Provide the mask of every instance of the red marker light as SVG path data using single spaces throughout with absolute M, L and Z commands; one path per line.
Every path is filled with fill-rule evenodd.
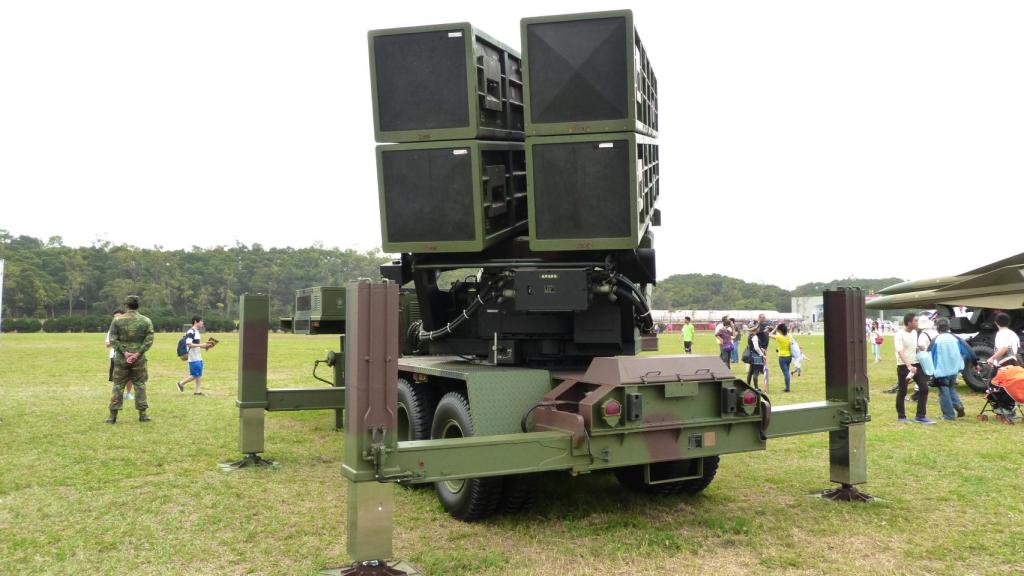
M 742 401 L 744 405 L 752 405 L 756 403 L 757 399 L 757 395 L 751 390 L 746 390 L 742 397 Z
M 621 412 L 621 404 L 613 399 L 604 406 L 604 411 L 605 415 L 612 416 L 619 415 Z

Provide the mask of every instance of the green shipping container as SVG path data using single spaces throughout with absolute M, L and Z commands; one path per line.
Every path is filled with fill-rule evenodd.
M 295 299 L 295 310 L 291 326 L 295 334 L 329 334 L 344 333 L 345 321 L 345 307 L 346 289 L 342 287 L 314 287 L 296 290 Z

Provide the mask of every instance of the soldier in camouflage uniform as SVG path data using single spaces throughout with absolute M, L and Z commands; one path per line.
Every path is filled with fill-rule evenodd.
M 135 389 L 135 405 L 139 415 L 140 422 L 148 422 L 151 418 L 145 413 L 148 407 L 146 387 L 146 382 L 148 378 L 146 353 L 154 342 L 154 331 L 151 319 L 138 313 L 139 297 L 132 295 L 125 299 L 126 313 L 113 320 L 109 330 L 111 346 L 115 352 L 112 395 L 109 407 L 110 415 L 106 422 L 112 424 L 116 423 L 118 411 L 122 408 L 124 389 L 127 382 L 133 381 Z

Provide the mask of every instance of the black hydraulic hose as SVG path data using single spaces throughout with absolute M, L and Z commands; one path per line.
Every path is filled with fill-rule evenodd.
M 332 386 L 337 385 L 333 382 L 322 378 L 317 375 L 317 369 L 321 363 L 327 364 L 328 360 L 317 359 L 314 363 L 312 375 L 314 379 L 325 383 Z
M 771 401 L 767 395 L 758 388 L 753 389 L 758 396 L 761 409 L 761 424 L 759 434 L 761 440 L 767 440 L 766 432 L 770 426 L 772 413 L 772 405 Z
M 642 311 L 638 316 L 645 317 L 645 326 L 648 331 L 653 330 L 654 326 L 653 319 L 651 316 L 651 308 L 646 296 L 637 285 L 621 275 L 617 275 L 616 280 L 629 287 L 631 291 L 635 294 Z
M 445 327 L 432 331 L 426 331 L 421 329 L 418 335 L 420 342 L 425 340 L 432 341 L 446 337 L 452 334 L 455 329 L 476 312 L 479 307 L 485 302 L 478 294 L 476 299 L 453 320 L 447 323 Z
M 482 296 L 478 294 L 475 300 L 468 306 L 453 320 L 449 322 L 442 328 L 431 331 L 420 329 L 418 337 L 421 342 L 425 340 L 432 341 L 449 336 L 453 333 L 455 329 L 477 312 L 482 305 L 493 297 L 493 290 L 497 284 L 500 289 L 501 280 L 490 283 Z
M 614 292 L 617 296 L 631 300 L 639 310 L 636 317 L 640 320 L 641 328 L 644 332 L 650 332 L 653 328 L 653 321 L 651 317 L 651 312 L 645 301 L 639 298 L 636 294 L 621 287 L 616 287 Z
M 646 295 L 640 290 L 638 286 L 627 278 L 616 273 L 613 277 L 616 281 L 626 286 L 643 302 L 645 307 L 649 309 L 649 306 L 646 301 Z
M 578 406 L 579 402 L 575 401 L 561 400 L 543 400 L 533 405 L 525 412 L 521 418 L 520 425 L 521 430 L 525 433 L 528 432 L 527 423 L 529 416 L 537 409 L 541 407 L 553 407 L 557 409 L 557 406 L 562 405 L 573 405 Z

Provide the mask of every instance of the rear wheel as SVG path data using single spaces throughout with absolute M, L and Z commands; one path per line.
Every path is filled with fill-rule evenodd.
M 416 385 L 407 379 L 403 377 L 398 379 L 397 405 L 397 441 L 425 440 L 430 438 L 432 414 L 431 390 L 425 385 Z
M 502 494 L 502 477 L 490 477 L 436 482 L 435 488 L 438 498 L 447 512 L 454 518 L 467 522 L 482 520 L 495 512 Z M 435 439 L 445 439 L 467 437 L 474 435 L 469 403 L 462 392 L 449 392 L 440 399 L 434 415 L 430 438 Z
M 977 363 L 971 366 L 966 366 L 962 372 L 962 375 L 968 387 L 977 392 L 985 392 L 987 387 L 988 369 L 987 360 L 994 352 L 990 342 L 986 340 L 972 344 L 972 349 L 977 357 Z
M 502 480 L 503 484 L 501 496 L 498 507 L 498 512 L 513 514 L 518 513 L 529 508 L 535 498 L 539 485 L 540 473 L 504 476 Z
M 423 440 L 430 439 L 431 425 L 434 406 L 434 396 L 433 391 L 428 384 L 416 384 L 404 377 L 400 377 L 398 381 L 397 406 L 397 428 L 396 432 L 397 440 L 401 442 L 415 440 Z M 410 488 L 421 489 L 426 487 L 430 484 L 410 484 Z
M 624 487 L 638 492 L 666 496 L 681 494 L 694 495 L 702 491 L 711 483 L 715 476 L 720 462 L 720 456 L 703 457 L 703 467 L 699 477 L 682 480 L 651 484 L 645 482 L 643 465 L 618 468 L 614 470 L 617 479 Z M 696 460 L 678 460 L 674 461 L 651 464 L 651 476 L 655 478 L 669 478 L 689 475 Z

